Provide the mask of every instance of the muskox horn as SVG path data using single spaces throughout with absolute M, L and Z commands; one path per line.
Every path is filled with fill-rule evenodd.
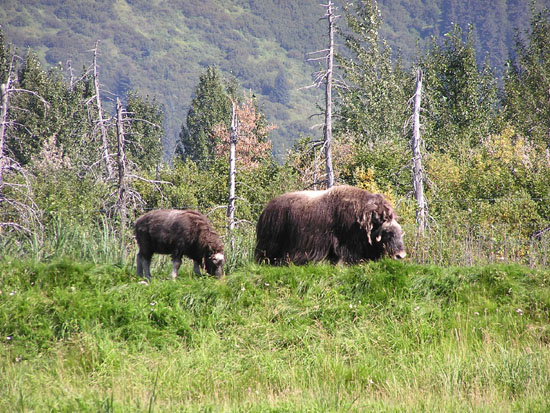
M 382 238 L 382 231 L 386 229 L 392 225 L 396 221 L 394 220 L 390 221 L 386 221 L 373 233 L 376 242 L 380 242 Z

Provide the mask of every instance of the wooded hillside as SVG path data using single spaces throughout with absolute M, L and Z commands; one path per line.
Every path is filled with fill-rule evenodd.
M 17 46 L 21 57 L 29 47 L 48 65 L 67 65 L 68 60 L 76 71 L 91 64 L 91 50 L 100 40 L 98 61 L 101 81 L 114 96 L 124 96 L 129 89 L 156 97 L 165 109 L 166 151 L 171 152 L 188 110 L 198 78 L 209 66 L 216 65 L 226 75 L 235 77 L 242 87 L 253 91 L 269 122 L 279 127 L 271 133 L 275 152 L 280 159 L 300 136 L 314 133 L 309 128 L 318 121 L 307 117 L 316 112 L 316 102 L 322 97 L 318 90 L 297 90 L 311 82 L 310 77 L 315 67 L 306 62 L 306 54 L 325 47 L 326 23 L 319 20 L 324 11 L 317 2 L 298 0 L 280 2 L 271 0 L 230 0 L 222 2 L 215 0 L 108 0 L 59 2 L 55 1 L 4 0 L 0 9 L 0 22 L 7 40 Z M 503 0 L 487 2 L 454 0 L 415 1 L 411 0 L 380 0 L 379 5 L 383 21 L 382 34 L 396 55 L 400 53 L 406 65 L 417 58 L 417 45 L 422 47 L 432 35 L 438 37 L 449 31 L 454 22 L 466 27 L 471 23 L 475 25 L 475 43 L 478 59 L 489 53 L 490 61 L 500 74 L 513 44 L 514 28 L 525 29 L 529 26 L 529 2 L 522 0 Z M 550 0 L 537 0 L 538 5 L 550 5 Z

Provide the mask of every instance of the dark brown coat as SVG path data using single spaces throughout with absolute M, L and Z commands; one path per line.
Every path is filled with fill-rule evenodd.
M 148 212 L 137 219 L 135 223 L 135 235 L 139 250 L 136 258 L 138 275 L 150 278 L 150 268 L 151 258 L 154 253 L 171 255 L 173 268 L 172 278 L 175 279 L 181 263 L 182 256 L 186 256 L 194 260 L 194 270 L 196 274 L 200 274 L 200 268 L 206 269 L 207 272 L 220 278 L 225 260 L 223 252 L 223 244 L 220 238 L 213 229 L 207 217 L 198 211 L 190 210 L 175 210 L 155 210 Z
M 297 264 L 327 260 L 332 263 L 342 262 L 352 264 L 367 260 L 374 260 L 386 255 L 392 258 L 405 258 L 403 232 L 397 221 L 397 216 L 389 202 L 380 194 L 374 194 L 364 190 L 349 186 L 337 186 L 325 191 L 303 191 L 284 194 L 273 199 L 266 206 L 257 223 L 257 240 L 255 252 L 255 261 L 276 264 L 292 263 Z

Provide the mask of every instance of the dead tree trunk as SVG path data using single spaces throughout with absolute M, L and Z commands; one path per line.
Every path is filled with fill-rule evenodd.
M 96 42 L 96 48 L 92 51 L 94 52 L 93 65 L 93 72 L 95 93 L 95 97 L 98 113 L 98 121 L 100 129 L 102 142 L 102 157 L 106 167 L 109 180 L 114 176 L 111 157 L 109 152 L 108 135 L 107 129 L 105 125 L 105 121 L 103 117 L 103 113 L 102 104 L 100 96 L 100 89 L 98 72 L 97 65 L 97 57 L 98 45 Z
M 323 144 L 325 159 L 326 183 L 327 188 L 331 188 L 334 184 L 334 174 L 332 158 L 332 88 L 334 80 L 334 71 L 333 67 L 334 55 L 334 39 L 335 21 L 339 16 L 334 15 L 335 8 L 333 3 L 329 0 L 327 4 L 321 6 L 328 8 L 324 18 L 328 20 L 329 36 L 329 48 L 308 53 L 313 56 L 323 54 L 319 56 L 309 58 L 308 61 L 326 61 L 326 70 L 321 70 L 314 73 L 314 79 L 313 84 L 300 89 L 307 89 L 313 87 L 319 87 L 324 84 L 325 86 L 325 104 L 323 130 Z M 312 184 L 316 187 L 316 181 Z M 316 124 L 314 127 L 321 126 Z
M 332 153 L 331 149 L 332 141 L 332 93 L 333 71 L 334 45 L 334 21 L 335 17 L 333 11 L 333 3 L 329 0 L 327 6 L 327 17 L 329 28 L 329 48 L 327 56 L 327 68 L 325 80 L 325 99 L 326 103 L 325 112 L 324 137 L 324 142 L 326 166 L 326 172 L 327 188 L 331 188 L 334 184 L 334 174 L 332 160 Z
M 235 202 L 236 198 L 235 194 L 236 180 L 236 146 L 238 138 L 238 121 L 236 113 L 236 102 L 232 100 L 232 116 L 231 120 L 230 143 L 229 170 L 229 195 L 227 211 L 228 223 L 228 229 L 231 235 L 231 242 L 233 245 L 233 238 L 232 233 L 235 226 Z
M 416 80 L 416 89 L 414 97 L 414 105 L 413 126 L 412 143 L 411 143 L 413 155 L 413 184 L 414 194 L 417 204 L 416 218 L 419 234 L 423 234 L 426 226 L 426 205 L 424 197 L 423 184 L 423 173 L 421 160 L 422 156 L 420 150 L 421 143 L 420 128 L 421 92 L 422 93 L 422 70 L 418 68 Z
M 11 82 L 11 72 L 12 68 L 11 66 L 6 83 L 0 85 L 0 100 L 1 104 L 0 111 L 0 232 L 4 228 L 9 228 L 19 231 L 24 231 L 30 234 L 34 229 L 40 241 L 42 226 L 40 219 L 41 211 L 33 200 L 31 183 L 26 170 L 19 165 L 15 160 L 9 157 L 6 140 L 7 130 L 9 125 L 8 116 L 10 110 L 9 105 L 9 100 L 10 94 L 18 92 L 32 94 L 42 101 L 46 108 L 49 104 L 39 95 L 33 91 L 13 88 Z M 6 181 L 8 171 L 12 174 L 18 175 L 15 182 Z M 11 196 L 6 195 L 8 188 L 12 188 Z
M 121 100 L 117 97 L 116 104 L 117 118 L 116 116 L 117 154 L 117 161 L 118 177 L 117 188 L 118 190 L 117 207 L 120 217 L 121 227 L 125 229 L 127 213 L 126 196 L 126 159 L 124 145 L 125 147 L 125 141 L 122 108 Z
M 5 139 L 8 109 L 9 96 L 8 95 L 10 79 L 9 76 L 7 83 L 0 85 L 1 95 L 0 121 L 0 202 L 3 198 L 3 192 L 4 182 L 3 177 L 5 166 L 6 161 L 5 156 Z

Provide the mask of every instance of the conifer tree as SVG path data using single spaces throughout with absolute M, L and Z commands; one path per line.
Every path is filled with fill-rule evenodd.
M 11 53 L 9 45 L 5 45 L 5 38 L 2 30 L 0 25 L 0 84 L 6 83 L 7 81 L 10 66 L 11 62 Z
M 545 9 L 534 14 L 531 19 L 531 30 L 529 34 L 527 44 L 518 37 L 516 44 L 516 58 L 510 62 L 505 79 L 505 86 L 504 107 L 508 121 L 512 123 L 518 132 L 532 141 L 543 145 L 550 150 L 550 9 Z
M 443 44 L 439 44 L 433 38 L 432 46 L 420 60 L 420 65 L 424 74 L 425 92 L 425 140 L 428 151 L 436 150 L 444 152 L 477 145 L 487 135 L 496 131 L 498 100 L 495 75 L 487 62 L 480 67 L 477 62 L 475 52 L 472 26 L 465 35 L 460 27 L 455 25 L 450 33 L 445 35 Z
M 161 105 L 155 99 L 145 98 L 134 92 L 129 92 L 126 110 L 128 116 L 132 121 L 127 125 L 128 133 L 128 154 L 131 160 L 137 163 L 139 167 L 147 169 L 147 168 L 154 167 L 160 162 L 162 152 L 163 122 L 164 116 Z
M 45 142 L 58 148 L 72 159 L 73 165 L 80 164 L 90 164 L 94 162 L 94 151 L 91 144 L 90 127 L 86 103 L 93 95 L 89 77 L 86 73 L 70 85 L 65 81 L 61 67 L 55 67 L 45 71 L 36 55 L 28 53 L 18 75 L 18 84 L 20 88 L 32 92 L 14 95 L 14 106 L 25 109 L 13 113 L 15 127 L 9 140 L 8 145 L 15 158 L 21 165 L 25 165 L 38 156 Z M 42 105 L 41 100 L 47 101 L 49 105 Z
M 337 56 L 337 60 L 343 71 L 348 88 L 339 88 L 339 105 L 337 130 L 341 133 L 347 133 L 363 143 L 371 143 L 382 140 L 391 141 L 401 137 L 407 101 L 412 92 L 412 86 L 409 92 L 405 93 L 404 86 L 406 78 L 399 64 L 395 65 L 392 61 L 392 50 L 380 36 L 379 32 L 382 22 L 376 1 L 366 1 L 356 5 L 345 7 L 345 16 L 349 31 L 340 33 L 344 40 L 344 45 L 349 53 Z
M 205 168 L 209 162 L 214 158 L 214 148 L 218 142 L 213 134 L 215 126 L 222 124 L 229 128 L 229 122 L 231 118 L 231 103 L 228 91 L 217 68 L 213 67 L 208 67 L 205 74 L 201 75 L 189 110 L 187 116 L 186 122 L 182 127 L 180 138 L 184 149 L 183 158 L 192 160 L 198 163 L 201 168 Z
M 290 88 L 286 72 L 281 68 L 275 78 L 273 91 L 271 94 L 275 101 L 284 105 L 289 105 L 290 101 Z

